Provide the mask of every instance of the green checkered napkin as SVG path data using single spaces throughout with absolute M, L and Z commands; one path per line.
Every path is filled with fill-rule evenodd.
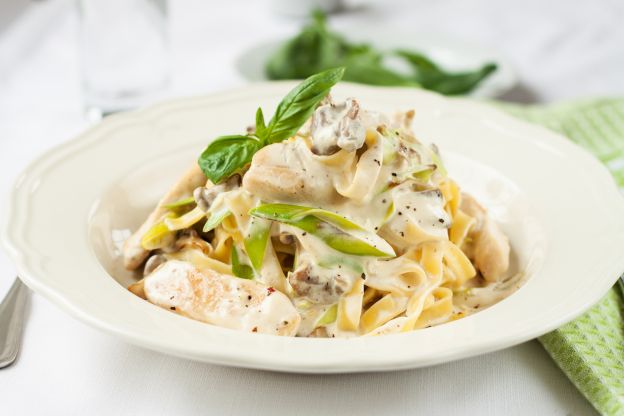
M 602 415 L 624 415 L 624 300 L 617 286 L 610 290 L 602 300 L 584 315 L 554 331 L 539 338 L 540 342 L 568 377 Z M 543 106 L 524 106 L 501 104 L 501 108 L 518 117 L 547 127 L 563 134 L 598 157 L 610 170 L 620 187 L 624 190 L 624 99 L 602 99 L 589 101 Z

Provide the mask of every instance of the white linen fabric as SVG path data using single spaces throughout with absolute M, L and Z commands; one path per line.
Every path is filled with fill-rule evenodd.
M 451 412 L 470 415 L 572 414 L 589 415 L 596 413 L 559 370 L 536 341 L 488 355 L 425 369 L 390 373 L 324 376 L 290 375 L 222 367 L 186 361 L 135 347 L 92 329 L 66 315 L 55 306 L 36 295 L 31 299 L 21 355 L 15 366 L 0 371 L 0 410 L 1 414 L 178 415 L 202 413 L 207 414 L 441 414 Z M 624 94 L 624 55 L 620 52 L 624 39 L 624 4 L 615 0 L 550 1 L 442 0 L 434 2 L 394 1 L 365 2 L 331 19 L 339 29 L 370 27 L 370 34 L 393 27 L 406 31 L 442 33 L 498 49 L 515 64 L 523 84 L 505 97 L 516 101 L 545 102 L 584 96 Z M 0 202 L 3 206 L 12 183 L 26 164 L 42 151 L 73 136 L 88 125 L 83 115 L 75 39 L 76 19 L 72 0 L 50 0 L 30 3 L 9 27 L 0 28 Z M 257 43 L 293 34 L 302 22 L 273 14 L 266 1 L 207 2 L 199 0 L 171 0 L 171 24 L 173 83 L 169 96 L 195 95 L 243 85 L 246 81 L 235 70 L 236 57 Z M 0 295 L 7 291 L 16 272 L 7 257 L 0 252 Z

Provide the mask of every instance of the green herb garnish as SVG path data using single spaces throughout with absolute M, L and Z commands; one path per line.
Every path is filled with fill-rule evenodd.
M 452 72 L 446 71 L 421 53 L 404 50 L 380 52 L 368 44 L 357 44 L 349 42 L 339 34 L 328 29 L 324 13 L 316 12 L 311 22 L 303 28 L 299 34 L 284 44 L 269 60 L 266 65 L 267 76 L 271 79 L 300 79 L 328 68 L 337 67 L 347 67 L 343 80 L 367 84 L 386 86 L 418 86 L 449 95 L 464 94 L 470 92 L 484 79 L 497 69 L 494 63 L 488 63 L 473 71 Z M 383 59 L 391 57 L 403 61 L 410 70 L 405 72 L 396 71 L 387 66 Z
M 342 77 L 344 73 L 344 68 L 334 68 L 310 76 L 292 90 L 282 99 L 269 123 L 265 123 L 263 112 L 259 107 L 256 113 L 256 126 L 255 133 L 246 135 L 231 135 L 218 137 L 210 143 L 198 159 L 198 164 L 206 176 L 215 184 L 220 182 L 237 173 L 241 173 L 251 162 L 253 155 L 264 146 L 284 140 L 294 135 L 312 114 L 321 100 L 326 97 L 330 90 Z

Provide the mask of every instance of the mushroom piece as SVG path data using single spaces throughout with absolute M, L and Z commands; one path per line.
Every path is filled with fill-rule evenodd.
M 196 230 L 192 229 L 186 229 L 178 233 L 178 237 L 174 244 L 172 245 L 171 250 L 173 252 L 179 252 L 186 249 L 195 249 L 199 250 L 206 255 L 210 255 L 212 253 L 213 249 L 212 245 L 207 241 L 200 237 Z
M 295 237 L 291 234 L 287 232 L 280 232 L 279 237 L 279 241 L 283 244 L 287 245 L 291 245 L 295 243 Z
M 312 151 L 319 155 L 330 155 L 341 149 L 350 152 L 355 151 L 363 146 L 366 134 L 366 130 L 358 116 L 360 111 L 359 102 L 353 98 L 350 98 L 341 103 L 330 103 L 322 105 L 316 109 L 313 115 L 310 130 L 312 141 Z
M 141 244 L 141 240 L 144 234 L 154 226 L 168 211 L 165 205 L 176 201 L 190 195 L 194 189 L 205 184 L 207 179 L 197 164 L 198 163 L 194 163 L 163 197 L 138 230 L 125 241 L 123 249 L 123 259 L 125 268 L 129 270 L 134 270 L 140 266 L 149 254 L 149 251 L 143 248 Z
M 203 186 L 196 188 L 193 192 L 193 197 L 197 205 L 202 211 L 207 212 L 214 201 L 219 194 L 237 188 L 240 184 L 240 178 L 238 175 L 234 175 L 224 182 L 213 186 Z
M 315 303 L 324 304 L 330 304 L 336 302 L 341 295 L 350 289 L 351 281 L 348 276 L 335 270 L 322 268 L 314 266 L 310 263 L 304 262 L 297 267 L 288 277 L 290 284 L 298 296 L 307 298 Z

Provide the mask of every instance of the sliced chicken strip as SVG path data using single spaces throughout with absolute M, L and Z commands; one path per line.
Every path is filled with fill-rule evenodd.
M 147 300 L 156 305 L 193 319 L 223 327 L 251 332 L 288 336 L 295 336 L 300 324 L 301 318 L 288 297 L 282 293 L 257 281 L 243 279 L 218 273 L 209 269 L 200 270 L 191 264 L 183 261 L 171 260 L 161 265 L 152 273 L 143 279 L 143 289 Z
M 123 254 L 124 266 L 129 270 L 133 270 L 139 267 L 148 256 L 149 251 L 144 249 L 141 244 L 141 239 L 146 232 L 169 211 L 163 206 L 183 198 L 191 196 L 195 188 L 205 185 L 207 180 L 197 163 L 194 163 L 164 196 L 159 202 L 156 207 L 149 215 L 145 221 L 135 233 L 126 240 L 123 249 Z
M 487 215 L 487 212 L 470 194 L 462 193 L 461 209 L 467 214 L 476 219 L 476 224 L 470 232 L 468 237 L 471 241 L 466 248 L 466 252 L 482 275 L 487 281 L 492 282 L 499 281 L 505 274 L 509 267 L 510 246 L 508 239 L 497 224 Z
M 277 201 L 293 203 L 301 202 L 314 203 L 327 202 L 338 197 L 331 179 L 326 170 L 317 161 L 310 159 L 310 153 L 302 139 L 272 144 L 261 149 L 254 156 L 250 167 L 243 178 L 243 188 L 265 201 Z

